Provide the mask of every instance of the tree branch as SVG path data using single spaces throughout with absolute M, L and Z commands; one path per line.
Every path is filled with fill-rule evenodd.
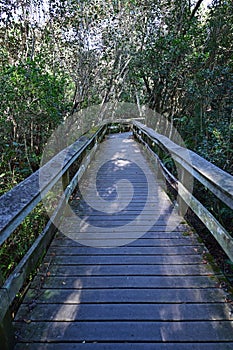
M 198 0 L 191 14 L 190 19 L 191 21 L 200 7 L 202 3 L 204 0 Z

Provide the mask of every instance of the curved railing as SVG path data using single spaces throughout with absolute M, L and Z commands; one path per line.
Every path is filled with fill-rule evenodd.
M 59 153 L 37 171 L 16 186 L 10 191 L 1 196 L 0 201 L 0 244 L 2 244 L 12 235 L 15 230 L 32 211 L 58 181 L 62 181 L 64 191 L 55 210 L 43 231 L 39 235 L 31 247 L 0 289 L 0 327 L 1 349 L 12 349 L 14 336 L 13 333 L 9 309 L 17 294 L 21 289 L 30 273 L 33 271 L 49 245 L 60 221 L 69 198 L 90 161 L 92 153 L 95 151 L 97 143 L 101 141 L 105 134 L 108 128 L 108 123 L 99 127 L 98 130 L 88 137 L 83 136 L 70 146 Z M 82 165 L 78 166 L 78 170 L 71 180 L 68 174 L 75 163 L 82 161 Z M 43 178 L 41 182 L 41 173 Z
M 189 207 L 202 222 L 215 238 L 232 262 L 233 260 L 233 238 L 225 228 L 219 222 L 192 193 L 190 184 L 193 180 L 193 178 L 215 195 L 222 203 L 233 209 L 233 177 L 216 166 L 201 157 L 192 151 L 178 145 L 165 136 L 160 134 L 140 123 L 141 122 L 133 121 L 133 129 L 135 137 L 146 145 L 152 154 L 156 157 L 162 173 L 170 185 L 178 192 L 180 205 L 182 207 L 182 200 Z M 167 169 L 162 160 L 158 155 L 158 150 L 155 151 L 155 146 L 164 152 L 171 155 L 178 169 L 179 177 L 177 178 Z M 179 209 L 183 215 L 182 208 Z

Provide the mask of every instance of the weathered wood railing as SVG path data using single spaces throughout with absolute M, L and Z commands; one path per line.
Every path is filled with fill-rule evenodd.
M 56 226 L 53 222 L 59 223 L 69 198 L 72 193 L 90 160 L 90 153 L 94 151 L 97 143 L 101 141 L 110 125 L 106 124 L 98 128 L 99 129 L 88 137 L 83 136 L 70 146 L 58 154 L 42 167 L 41 169 L 34 173 L 0 198 L 0 244 L 4 243 L 12 234 L 15 229 L 19 226 L 26 217 L 37 205 L 59 180 L 63 183 L 64 191 L 60 199 L 58 207 L 56 207 L 52 216 L 43 231 L 38 237 L 32 246 L 0 289 L 0 340 L 1 350 L 13 349 L 14 343 L 14 337 L 11 320 L 10 311 L 10 307 L 17 294 L 21 289 L 30 273 L 34 270 L 39 260 L 46 250 L 51 241 L 56 230 Z M 75 163 L 86 157 L 73 178 L 69 179 L 69 172 L 71 168 Z
M 216 196 L 223 203 L 233 210 L 233 176 L 225 172 L 211 163 L 207 161 L 192 151 L 186 149 L 176 144 L 164 135 L 159 134 L 153 130 L 134 120 L 133 125 L 134 134 L 137 139 L 145 144 L 150 151 L 156 158 L 162 172 L 169 184 L 178 192 L 180 203 L 185 202 L 187 206 L 191 209 L 207 228 L 211 233 L 231 260 L 233 262 L 233 238 L 227 231 L 209 211 L 194 196 L 190 190 L 190 180 L 192 183 L 192 177 Z M 167 154 L 170 154 L 175 162 L 179 176 L 178 179 L 167 169 L 158 155 L 158 149 Z

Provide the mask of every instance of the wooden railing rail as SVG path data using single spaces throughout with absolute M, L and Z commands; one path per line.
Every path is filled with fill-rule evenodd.
M 13 349 L 14 343 L 14 337 L 9 310 L 11 305 L 17 294 L 24 284 L 26 279 L 35 268 L 39 260 L 46 250 L 56 230 L 54 223 L 57 218 L 61 219 L 64 210 L 71 194 L 89 162 L 91 157 L 86 154 L 95 151 L 97 143 L 101 141 L 107 131 L 109 124 L 104 124 L 88 138 L 84 136 L 79 139 L 73 144 L 59 153 L 42 167 L 11 190 L 0 197 L 0 244 L 5 242 L 28 215 L 59 180 L 62 180 L 64 191 L 60 199 L 59 204 L 43 231 L 38 237 L 32 246 L 8 278 L 0 289 L 0 329 L 1 349 L 6 350 Z M 72 179 L 68 181 L 69 177 L 69 171 L 74 163 L 82 159 L 86 156 L 85 160 Z
M 137 121 L 133 121 L 133 130 L 136 138 L 147 146 L 156 158 L 160 165 L 161 170 L 166 179 L 172 187 L 176 189 L 180 197 L 186 204 L 196 215 L 208 229 L 218 242 L 232 262 L 233 260 L 233 238 L 225 228 L 220 223 L 193 195 L 187 187 L 186 183 L 190 184 L 190 178 L 192 177 L 219 198 L 221 202 L 228 206 L 231 209 L 233 209 L 233 176 L 232 176 L 206 160 L 192 151 L 186 149 L 176 144 L 165 136 L 158 133 Z M 179 178 L 177 178 L 169 171 L 155 152 L 154 147 L 155 145 L 160 148 L 163 152 L 170 154 L 175 162 L 179 174 Z

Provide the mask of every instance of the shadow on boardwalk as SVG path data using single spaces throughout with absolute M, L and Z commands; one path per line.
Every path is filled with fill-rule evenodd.
M 204 259 L 205 247 L 198 241 L 197 236 L 183 220 L 176 213 L 166 195 L 155 181 L 156 177 L 143 155 L 139 146 L 126 134 L 121 134 L 119 138 L 110 138 L 102 144 L 80 188 L 82 195 L 78 194 L 73 203 L 73 214 L 65 219 L 35 277 L 15 318 L 15 327 L 18 338 L 16 350 L 28 349 L 33 350 L 74 350 L 78 349 L 107 350 L 222 350 L 233 349 L 232 307 L 226 302 L 226 293 L 219 287 L 218 276 Z M 119 169 L 113 177 L 116 161 L 127 171 L 123 176 Z M 86 184 L 94 184 L 92 176 L 100 168 L 97 185 L 90 186 Z M 102 196 L 102 201 L 97 206 L 96 187 Z M 132 164 L 139 166 L 144 172 L 136 171 Z M 115 186 L 116 182 L 124 180 L 119 188 Z M 128 164 L 121 162 L 128 159 Z M 136 187 L 129 184 L 136 183 Z

